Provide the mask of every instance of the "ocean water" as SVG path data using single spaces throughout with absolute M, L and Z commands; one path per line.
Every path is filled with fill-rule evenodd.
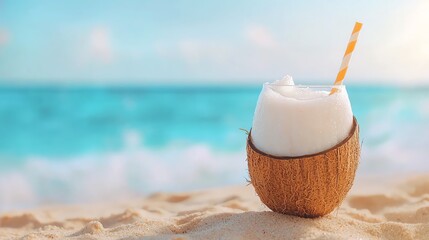
M 179 191 L 246 183 L 247 173 L 245 150 L 246 134 L 238 128 L 250 129 L 252 122 L 252 116 L 261 86 L 239 87 L 235 86 L 179 87 L 152 86 L 148 87 L 25 87 L 1 86 L 0 94 L 0 211 L 29 207 L 41 204 L 85 202 L 125 198 L 143 195 L 158 191 Z M 370 86 L 347 86 L 352 106 L 361 128 L 361 139 L 363 143 L 361 162 L 358 175 L 380 175 L 422 172 L 429 170 L 429 88 L 410 88 Z

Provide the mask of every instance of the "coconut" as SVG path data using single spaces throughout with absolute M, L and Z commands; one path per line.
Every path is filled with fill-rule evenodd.
M 347 138 L 328 150 L 314 154 L 295 157 L 283 157 L 273 156 L 257 149 L 252 142 L 251 131 L 248 135 L 247 144 L 247 154 L 248 168 L 252 185 L 262 202 L 273 211 L 286 214 L 309 218 L 313 218 L 323 216 L 331 212 L 339 206 L 352 186 L 359 160 L 360 155 L 359 128 L 356 118 L 354 118 L 352 128 Z

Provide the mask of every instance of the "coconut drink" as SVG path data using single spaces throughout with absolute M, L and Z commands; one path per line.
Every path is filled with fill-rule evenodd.
M 254 116 L 252 128 L 248 135 L 247 142 L 247 158 L 250 180 L 262 202 L 273 211 L 303 217 L 318 217 L 326 215 L 339 206 L 352 186 L 359 161 L 360 154 L 359 133 L 359 125 L 353 114 L 346 87 L 342 84 L 352 52 L 354 48 L 361 25 L 357 23 L 353 32 L 335 83 L 331 86 L 307 86 L 295 85 L 292 77 L 288 76 L 280 80 L 264 84 L 259 96 Z

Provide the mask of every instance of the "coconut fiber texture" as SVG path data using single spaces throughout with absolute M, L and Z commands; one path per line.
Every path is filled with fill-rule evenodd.
M 247 156 L 248 166 L 251 182 L 262 202 L 273 211 L 303 217 L 313 218 L 322 216 L 331 212 L 339 206 L 352 186 L 356 171 L 358 166 L 360 154 L 359 133 L 359 127 L 356 119 L 354 117 L 352 130 L 347 138 L 335 146 L 325 151 L 315 154 L 296 157 L 280 157 L 272 156 L 257 149 L 252 143 L 251 132 L 249 133 L 247 143 Z

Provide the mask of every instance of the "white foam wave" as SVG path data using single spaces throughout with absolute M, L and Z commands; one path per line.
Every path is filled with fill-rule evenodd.
M 158 191 L 178 191 L 234 184 L 244 184 L 247 175 L 244 149 L 236 153 L 216 152 L 206 145 L 195 145 L 184 148 L 172 146 L 162 150 L 138 149 L 128 149 L 118 152 L 88 155 L 66 159 L 52 159 L 34 156 L 27 159 L 25 164 L 18 169 L 9 170 L 0 174 L 0 211 L 13 209 L 30 207 L 37 205 L 51 203 L 63 203 L 88 202 L 110 200 L 117 200 L 138 195 L 142 195 Z

